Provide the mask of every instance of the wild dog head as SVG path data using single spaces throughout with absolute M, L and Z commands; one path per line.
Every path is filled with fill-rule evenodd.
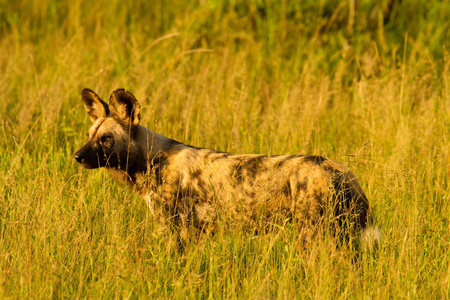
M 85 108 L 93 123 L 92 127 L 89 129 L 88 140 L 84 146 L 74 154 L 75 160 L 84 167 L 88 169 L 103 167 L 107 167 L 116 169 L 127 170 L 129 166 L 129 162 L 130 152 L 137 151 L 133 145 L 133 137 L 140 120 L 140 105 L 134 96 L 129 92 L 122 89 L 115 90 L 110 96 L 109 105 L 104 102 L 96 93 L 89 89 L 82 90 L 82 99 Z

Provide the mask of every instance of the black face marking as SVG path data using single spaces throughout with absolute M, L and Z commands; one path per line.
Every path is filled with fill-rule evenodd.
M 112 135 L 103 135 L 99 140 L 100 145 L 101 145 L 105 152 L 113 148 L 114 144 L 114 137 L 113 139 Z
M 107 161 L 106 155 L 104 151 L 100 145 L 93 140 L 90 140 L 78 151 L 74 155 L 75 159 L 84 167 L 88 169 L 92 169 L 102 167 L 106 165 Z
M 317 165 L 321 165 L 323 162 L 327 160 L 326 158 L 319 156 L 314 156 L 310 155 L 312 156 L 307 156 L 303 157 L 304 162 L 307 162 L 312 163 Z

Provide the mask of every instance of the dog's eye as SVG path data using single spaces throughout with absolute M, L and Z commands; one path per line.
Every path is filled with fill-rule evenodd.
M 102 146 L 107 147 L 112 147 L 114 141 L 112 136 L 102 136 L 99 141 Z

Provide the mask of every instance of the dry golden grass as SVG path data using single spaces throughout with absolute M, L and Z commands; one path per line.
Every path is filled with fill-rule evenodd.
M 187 3 L 183 1 L 146 3 L 142 1 L 0 1 L 0 136 L 0 298 L 284 298 L 450 298 L 450 173 L 450 71 L 448 1 L 428 1 L 425 5 L 411 0 L 395 1 L 388 17 L 389 2 L 355 1 L 359 8 L 353 11 L 350 1 L 326 1 L 325 5 L 308 0 L 296 5 L 283 1 L 204 1 Z M 80 91 L 88 86 L 107 99 L 112 90 L 123 87 L 131 91 L 142 104 L 142 123 L 153 130 L 188 144 L 238 153 L 298 153 L 323 155 L 346 164 L 357 176 L 366 192 L 384 239 L 376 256 L 364 252 L 356 263 L 346 249 L 335 248 L 332 237 L 319 238 L 308 250 L 296 248 L 294 227 L 272 235 L 253 236 L 243 232 L 222 232 L 193 247 L 182 258 L 153 233 L 155 226 L 144 202 L 122 186 L 116 185 L 103 170 L 90 172 L 77 166 L 71 155 L 83 144 L 90 123 L 80 100 Z

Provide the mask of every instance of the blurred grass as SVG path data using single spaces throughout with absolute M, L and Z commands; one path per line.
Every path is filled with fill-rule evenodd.
M 0 298 L 9 298 L 343 298 L 450 298 L 449 135 L 450 108 L 449 1 L 365 1 L 182 1 L 131 1 L 0 1 L 0 146 Z M 87 86 L 107 99 L 112 90 L 123 87 L 131 91 L 143 105 L 142 124 L 185 143 L 239 153 L 303 153 L 325 155 L 350 167 L 363 185 L 385 239 L 376 258 L 364 254 L 359 263 L 352 263 L 345 249 L 337 250 L 331 238 L 319 239 L 306 251 L 296 246 L 293 227 L 274 235 L 251 236 L 245 233 L 222 232 L 195 246 L 181 259 L 155 232 L 156 227 L 143 201 L 110 179 L 105 171 L 87 171 L 76 165 L 71 156 L 83 143 L 90 123 L 80 101 L 80 91 Z

